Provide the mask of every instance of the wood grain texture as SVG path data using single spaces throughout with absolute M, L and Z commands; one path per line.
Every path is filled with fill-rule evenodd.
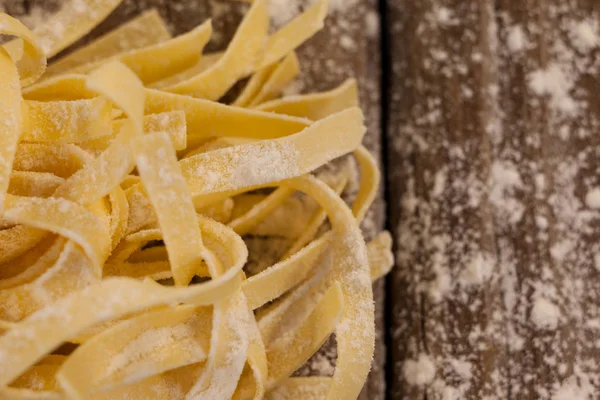
M 381 144 L 380 105 L 380 51 L 377 0 L 350 0 L 347 7 L 333 10 L 324 29 L 298 50 L 302 72 L 296 88 L 297 92 L 309 92 L 331 89 L 349 77 L 356 77 L 360 85 L 361 104 L 366 116 L 368 132 L 365 144 L 380 162 Z M 247 6 L 242 3 L 224 0 L 125 0 L 111 15 L 87 36 L 75 44 L 74 48 L 108 32 L 145 9 L 156 8 L 167 22 L 173 34 L 179 34 L 188 31 L 209 17 L 213 18 L 215 35 L 208 47 L 210 51 L 223 49 L 232 36 Z M 376 321 L 378 332 L 373 368 L 360 399 L 379 400 L 385 397 L 385 348 L 383 342 L 384 323 L 383 316 L 384 293 L 382 281 L 375 284 Z M 0 6 L 7 12 L 16 16 L 26 15 L 39 9 L 54 10 L 60 6 L 61 0 L 0 0 Z M 335 364 L 335 342 L 331 339 L 319 353 L 299 371 L 299 375 L 315 375 Z M 368 240 L 384 227 L 385 206 L 382 187 L 378 196 L 362 227 Z
M 395 308 L 392 324 L 395 379 L 391 384 L 394 399 L 492 399 L 593 399 L 600 393 L 598 363 L 598 265 L 598 212 L 593 193 L 598 186 L 599 68 L 599 3 L 594 1 L 550 1 L 432 0 L 428 1 L 390 0 L 388 4 L 392 86 L 390 99 L 389 152 L 391 224 L 395 227 L 398 265 L 392 276 L 394 290 L 388 293 Z
M 487 131 L 493 112 L 489 90 L 496 83 L 488 61 L 491 51 L 489 26 L 491 2 L 472 0 L 414 2 L 407 0 L 390 2 L 391 33 L 390 40 L 393 62 L 392 88 L 389 125 L 390 159 L 395 163 L 389 166 L 391 182 L 389 202 L 398 206 L 391 208 L 391 225 L 396 228 L 397 250 L 397 266 L 392 276 L 394 290 L 389 294 L 395 307 L 391 326 L 394 343 L 395 374 L 399 379 L 393 382 L 392 398 L 403 399 L 423 398 L 440 399 L 447 393 L 463 398 L 481 398 L 485 395 L 506 397 L 506 385 L 501 370 L 504 344 L 502 330 L 501 299 L 497 274 L 486 271 L 494 263 L 496 251 L 490 206 L 484 190 L 490 169 L 490 145 Z M 429 361 L 435 368 L 435 376 L 426 373 Z
M 496 10 L 499 26 L 499 67 L 502 71 L 499 93 L 502 133 L 494 138 L 494 158 L 517 172 L 521 182 L 516 185 L 514 197 L 522 206 L 522 218 L 516 223 L 508 223 L 499 216 L 495 225 L 502 242 L 499 246 L 506 272 L 506 293 L 516 293 L 507 310 L 509 334 L 509 375 L 512 397 L 524 399 L 575 398 L 595 398 L 600 392 L 599 344 L 596 340 L 600 331 L 597 325 L 600 304 L 598 264 L 594 265 L 594 258 L 598 253 L 599 215 L 596 206 L 585 198 L 598 187 L 600 110 L 599 106 L 600 64 L 599 58 L 600 6 L 597 1 L 528 1 L 523 2 L 499 1 Z

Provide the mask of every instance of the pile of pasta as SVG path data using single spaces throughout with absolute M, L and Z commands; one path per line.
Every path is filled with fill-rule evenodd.
M 0 14 L 0 34 L 13 36 L 0 49 L 0 399 L 356 399 L 369 372 L 374 343 L 373 281 L 391 269 L 390 236 L 385 231 L 366 245 L 358 226 L 375 196 L 380 174 L 374 161 L 360 143 L 365 132 L 354 80 L 328 92 L 280 98 L 283 89 L 297 76 L 299 67 L 293 50 L 322 27 L 328 8 L 326 1 L 318 1 L 283 27 L 271 33 L 266 0 L 254 0 L 225 52 L 202 54 L 211 36 L 210 20 L 183 35 L 171 37 L 157 12 L 151 10 L 46 67 L 46 61 L 88 33 L 118 5 L 120 0 L 77 0 L 32 31 L 7 14 Z M 253 274 L 245 270 L 249 250 L 243 238 L 254 235 L 268 239 L 286 235 L 291 244 L 277 261 Z M 335 331 L 337 342 L 337 363 L 333 377 L 291 377 Z M 352 179 L 352 166 L 359 165 L 360 179 L 351 208 L 339 197 Z M 318 174 L 319 168 L 351 152 L 355 163 L 345 163 L 332 174 Z M 239 81 L 250 78 L 231 105 L 218 102 Z

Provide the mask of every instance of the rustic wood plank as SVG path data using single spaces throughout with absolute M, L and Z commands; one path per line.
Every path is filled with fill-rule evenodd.
M 393 352 L 396 381 L 392 383 L 392 398 L 401 399 L 418 398 L 441 399 L 450 394 L 458 398 L 507 397 L 506 383 L 502 372 L 504 340 L 498 275 L 494 270 L 496 255 L 491 211 L 485 190 L 490 168 L 490 145 L 488 134 L 494 111 L 490 89 L 496 84 L 490 59 L 492 49 L 489 25 L 493 20 L 492 1 L 420 1 L 400 0 L 388 2 L 392 65 L 389 132 L 390 148 L 390 204 L 402 205 L 391 209 L 391 225 L 396 228 L 397 248 L 397 268 L 392 274 L 393 290 L 389 295 L 395 307 L 391 327 L 395 343 Z
M 359 80 L 361 101 L 367 120 L 368 130 L 366 145 L 380 161 L 381 150 L 380 99 L 380 69 L 379 32 L 376 0 L 351 0 L 343 3 L 335 2 L 324 30 L 298 50 L 303 74 L 294 90 L 298 92 L 308 92 L 330 89 L 349 77 L 355 76 Z M 79 46 L 113 29 L 123 22 L 134 17 L 145 9 L 156 8 L 169 24 L 172 33 L 177 34 L 187 31 L 212 16 L 216 36 L 209 46 L 210 50 L 222 49 L 231 37 L 247 5 L 238 2 L 219 0 L 126 0 L 107 19 L 73 47 Z M 378 332 L 373 368 L 360 399 L 379 400 L 385 397 L 385 348 L 383 342 L 383 281 L 375 284 L 376 321 Z M 336 357 L 334 341 L 330 341 L 299 373 L 303 375 L 327 374 L 332 372 Z M 55 9 L 60 5 L 61 0 L 0 0 L 0 6 L 13 15 L 23 15 L 40 8 Z M 363 229 L 368 240 L 384 227 L 384 213 L 383 186 L 375 203 L 365 219 Z M 299 10 L 309 2 L 299 2 Z
M 600 4 L 596 1 L 553 1 L 543 2 L 528 0 L 523 2 L 499 1 L 497 10 L 500 42 L 498 50 L 502 77 L 499 91 L 503 133 L 494 137 L 494 158 L 516 178 L 504 188 L 513 192 L 506 197 L 517 207 L 499 206 L 495 226 L 503 241 L 500 246 L 506 278 L 506 293 L 515 293 L 514 300 L 508 304 L 509 351 L 511 392 L 514 398 L 527 399 L 576 398 L 595 398 L 600 392 L 599 344 L 592 338 L 597 337 L 600 300 L 598 289 L 598 266 L 593 263 L 598 250 L 599 217 L 593 197 L 588 197 L 598 186 L 598 128 L 600 124 L 599 89 Z M 521 213 L 520 219 L 505 220 L 502 215 Z
M 392 65 L 389 130 L 390 204 L 402 205 L 391 209 L 391 224 L 396 227 L 398 268 L 393 272 L 391 297 L 394 307 L 392 360 L 397 378 L 392 384 L 392 399 L 498 398 L 521 399 L 588 399 L 599 394 L 598 335 L 598 252 L 598 168 L 599 86 L 600 4 L 595 1 L 510 1 L 392 0 L 388 2 Z

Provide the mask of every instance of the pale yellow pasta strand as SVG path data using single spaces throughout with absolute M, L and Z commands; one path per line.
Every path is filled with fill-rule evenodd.
M 32 230 L 30 227 L 17 225 L 9 228 L 0 230 L 0 263 L 4 263 L 10 261 L 26 252 L 26 251 L 40 242 L 47 234 L 44 230 L 34 229 Z
M 267 196 L 266 198 L 255 205 L 248 211 L 228 224 L 234 231 L 240 235 L 244 235 L 246 234 L 269 214 L 273 212 L 275 208 L 279 207 L 283 202 L 291 196 L 294 192 L 293 190 L 285 187 L 280 187 Z
M 121 133 L 105 151 L 78 171 L 57 188 L 55 196 L 64 198 L 85 205 L 89 204 L 103 197 L 113 190 L 119 185 L 120 181 L 132 171 L 134 167 L 134 163 L 128 146 L 130 142 L 135 136 L 133 129 L 123 129 Z
M 45 69 L 46 65 L 46 57 L 43 50 L 40 46 L 37 37 L 19 21 L 12 17 L 4 13 L 0 13 L 0 34 L 15 36 L 19 38 L 11 41 L 1 46 L 10 56 L 17 65 L 21 86 L 27 86 L 33 83 L 41 76 Z M 7 73 L 11 75 L 4 75 L 2 80 L 4 84 L 14 85 L 12 73 L 13 64 L 9 66 L 2 60 L 3 75 Z M 15 102 L 16 106 L 20 106 L 20 102 Z M 4 51 L 1 52 L 5 56 Z
M 287 290 L 300 282 L 306 275 L 306 269 L 311 267 L 330 239 L 330 234 L 326 234 L 303 249 L 291 259 L 279 263 L 244 282 L 244 288 L 250 303 L 256 308 L 271 300 L 278 297 Z M 362 178 L 358 193 L 364 193 L 357 197 L 353 205 L 354 216 L 358 219 L 370 205 L 374 198 L 373 194 L 376 190 L 379 180 L 378 175 L 373 173 L 372 169 L 375 165 L 374 161 L 367 152 L 361 151 L 359 156 L 363 162 L 359 162 Z M 376 279 L 392 266 L 393 260 L 391 256 L 391 239 L 388 235 L 382 234 L 367 245 L 372 280 Z M 271 279 L 271 275 L 277 277 L 270 283 L 260 281 Z M 295 266 L 297 262 L 301 262 L 304 267 Z M 261 287 L 270 289 L 260 291 Z M 303 259 L 309 254 L 308 260 Z M 379 258 L 374 258 L 376 253 Z
M 133 185 L 124 191 L 130 206 L 130 211 L 127 223 L 127 235 L 134 234 L 143 229 L 152 229 L 158 224 L 156 213 L 149 198 L 144 191 L 143 186 L 141 182 Z
M 150 279 L 156 281 L 164 280 L 172 278 L 171 266 L 168 260 L 164 261 L 150 261 L 130 262 L 128 261 L 117 264 L 108 269 L 105 276 L 122 277 L 126 277 L 140 279 Z M 196 275 L 200 277 L 209 277 L 210 275 L 205 265 L 204 264 L 198 267 L 199 271 Z
M 236 81 L 250 74 L 259 60 L 268 34 L 269 19 L 266 0 L 256 0 L 248 11 L 223 56 L 212 66 L 198 75 L 187 80 L 165 88 L 166 91 L 212 100 L 218 100 L 234 85 Z
M 125 235 L 129 211 L 129 205 L 124 192 L 118 185 L 113 191 L 109 193 L 110 208 L 111 212 L 110 217 L 110 227 L 111 247 L 111 251 L 115 249 L 115 248 Z
M 328 11 L 328 0 L 318 0 L 315 4 L 270 36 L 265 46 L 264 56 L 257 67 L 259 69 L 278 61 L 284 57 L 312 36 L 322 28 Z
M 297 238 L 291 246 L 282 257 L 282 259 L 286 259 L 301 249 L 314 238 L 317 232 L 324 222 L 327 216 L 326 210 L 319 209 L 312 217 L 308 225 L 305 229 L 301 236 Z M 335 190 L 336 194 L 340 195 L 348 183 L 348 178 L 346 175 L 333 189 Z
M 367 254 L 371 270 L 370 274 L 372 282 L 373 281 L 377 280 L 386 275 L 390 271 L 394 264 L 394 258 L 391 251 L 392 245 L 392 235 L 387 231 L 383 231 L 367 244 Z
M 251 309 L 249 307 L 250 319 L 249 337 L 250 341 L 248 351 L 248 355 L 247 366 L 242 374 L 236 390 L 232 398 L 234 400 L 248 398 L 252 398 L 255 400 L 263 399 L 265 394 L 268 376 L 268 362 L 266 354 L 266 350 L 257 324 Z
M 32 281 L 46 271 L 59 256 L 66 239 L 62 238 L 58 238 L 54 235 L 47 235 L 43 240 L 23 254 L 7 263 L 3 263 L 0 269 L 0 289 L 5 289 L 14 287 Z
M 223 56 L 223 52 L 204 54 L 203 57 L 194 65 L 186 70 L 148 85 L 151 88 L 163 90 L 168 87 L 174 86 L 179 83 L 186 81 L 202 73 L 215 64 Z
M 61 343 L 94 325 L 152 307 L 169 304 L 175 301 L 182 301 L 198 305 L 208 305 L 230 295 L 240 287 L 239 273 L 246 256 L 236 259 L 236 263 L 222 276 L 206 283 L 180 288 L 165 288 L 151 281 L 140 282 L 126 278 L 112 278 L 103 280 L 99 283 L 54 302 L 52 306 L 37 312 L 0 337 L 0 348 L 4 349 L 4 363 L 0 364 L 0 388 L 4 387 L 23 372 L 31 365 Z M 104 296 L 109 293 L 109 297 Z
M 143 130 L 145 133 L 158 132 L 166 132 L 171 139 L 173 146 L 176 150 L 184 150 L 187 146 L 187 131 L 184 111 L 172 111 L 164 113 L 148 115 L 144 116 L 143 121 Z M 107 149 L 126 123 L 129 121 L 127 119 L 112 120 L 112 133 L 101 138 L 80 143 L 77 145 L 90 152 L 98 154 Z
M 164 261 L 168 261 L 168 254 L 165 246 L 155 246 L 147 248 L 139 250 L 134 253 L 132 253 L 128 260 L 132 262 L 143 262 Z
M 39 391 L 56 391 L 58 388 L 54 376 L 59 366 L 55 364 L 44 364 L 31 367 L 28 371 L 13 382 L 12 387 L 19 388 L 35 387 Z
M 158 309 L 118 323 L 96 335 L 76 349 L 67 359 L 57 372 L 57 380 L 71 399 L 84 399 L 94 392 L 109 390 L 121 386 L 120 382 L 133 383 L 175 368 L 203 361 L 209 349 L 211 325 L 210 320 L 212 312 L 211 308 L 181 305 L 173 308 L 169 307 Z M 166 342 L 159 342 L 158 334 L 169 338 Z M 133 367 L 137 367 L 143 373 L 136 373 Z
M 134 127 L 138 136 L 143 132 L 143 121 L 145 97 L 145 91 L 142 83 L 136 75 L 126 66 L 118 61 L 112 61 L 103 65 L 92 72 L 86 80 L 86 86 L 90 89 L 107 97 L 126 113 Z
M 295 377 L 283 380 L 276 388 L 269 392 L 265 398 L 267 400 L 295 400 L 299 399 L 306 400 L 321 400 L 326 397 L 331 383 L 331 378 L 323 377 Z
M 304 197 L 296 197 L 292 196 L 284 200 L 272 213 L 267 215 L 249 230 L 248 234 L 259 236 L 274 237 L 280 237 L 293 240 L 300 236 L 317 206 L 311 199 Z M 234 197 L 235 202 L 235 206 L 232 212 L 232 218 L 242 218 L 253 207 L 267 198 L 267 195 L 252 193 L 245 193 Z M 293 220 L 289 217 L 293 215 Z
M 272 289 L 262 292 L 254 304 L 258 307 L 268 301 L 277 297 L 289 288 L 298 283 L 306 276 L 306 267 L 310 267 L 314 261 L 310 264 L 304 264 L 304 253 L 297 259 L 302 262 L 305 267 L 296 271 L 294 264 L 279 263 L 262 273 L 249 279 L 252 284 L 256 283 L 260 287 L 264 286 Z M 374 199 L 379 181 L 379 174 L 374 160 L 365 148 L 361 147 L 355 153 L 361 169 L 361 184 L 355 201 L 353 205 L 353 212 L 357 221 L 361 220 Z M 324 216 L 324 212 L 319 212 L 312 228 L 307 230 L 307 234 L 300 237 L 292 248 L 283 258 L 284 259 L 297 252 L 314 234 L 314 228 L 320 225 Z M 373 268 L 383 268 L 383 272 L 392 265 L 390 258 L 383 262 L 378 262 L 371 264 L 371 274 L 380 272 L 373 272 Z M 271 278 L 271 274 L 277 273 L 279 278 L 269 284 L 264 284 L 262 280 Z M 327 239 L 323 237 L 313 243 L 315 248 L 324 246 Z M 252 297 L 258 290 L 252 289 L 246 293 Z
M 265 305 L 256 311 L 256 315 L 261 334 L 266 346 L 273 342 L 279 337 L 285 336 L 288 332 L 292 330 L 308 316 L 318 302 L 327 287 L 328 282 L 326 278 L 331 275 L 332 263 L 332 255 L 331 246 L 327 246 L 318 258 L 316 262 L 310 269 L 308 274 L 303 281 L 301 280 L 293 289 L 285 292 L 273 302 Z M 264 286 L 268 287 L 268 283 Z
M 5 197 L 8 190 L 14 159 L 22 127 L 21 106 L 21 98 L 19 82 L 19 74 L 10 57 L 4 50 L 0 48 L 0 132 L 3 132 L 0 136 L 0 214 L 4 207 Z
M 93 276 L 92 272 L 93 268 L 89 259 L 81 249 L 75 245 L 75 242 L 68 242 L 62 249 L 59 257 L 55 259 L 49 258 L 45 259 L 44 265 L 37 264 L 36 268 L 50 266 L 32 281 L 0 290 L 0 318 L 9 321 L 20 321 L 63 297 L 67 293 L 79 290 L 88 285 L 98 282 L 98 278 Z M 48 257 L 55 256 L 54 252 L 46 253 Z M 13 329 L 19 326 L 18 323 Z
M 177 156 L 181 159 L 190 157 L 197 154 L 232 146 L 234 145 L 232 137 L 218 137 L 208 139 L 196 138 L 191 141 L 190 150 Z M 247 140 L 251 141 L 254 139 L 249 139 Z
M 358 89 L 355 79 L 349 79 L 333 90 L 325 92 L 291 96 L 269 101 L 261 104 L 255 107 L 256 110 L 266 111 L 293 116 L 307 118 L 311 120 L 318 120 L 341 111 L 358 105 Z
M 20 255 L 13 257 L 6 257 L 6 260 L 0 264 L 0 289 L 16 286 L 21 283 L 33 280 L 36 277 L 45 269 L 41 268 L 31 268 L 48 250 L 56 240 L 56 236 L 48 232 L 27 227 L 22 226 L 14 226 L 5 230 L 12 239 L 19 239 L 25 242 L 29 241 L 31 232 L 26 231 L 19 234 L 18 229 L 28 229 L 43 233 L 42 239 L 33 241 L 29 247 L 23 246 L 23 250 Z M 9 245 L 2 247 L 9 248 L 21 246 Z M 24 233 L 26 234 L 23 238 L 19 237 Z
M 242 189 L 246 190 L 271 182 L 279 181 L 310 172 L 329 161 L 353 150 L 358 146 L 365 132 L 362 113 L 358 108 L 352 108 L 317 122 L 297 134 L 277 139 L 262 141 L 239 146 L 235 146 L 193 156 L 180 161 L 183 173 L 187 180 L 193 196 L 199 196 L 223 192 L 230 192 Z M 321 140 L 331 144 L 326 150 L 320 143 Z M 252 165 L 252 172 L 247 171 Z M 278 167 L 273 169 L 274 164 Z
M 131 187 L 141 182 L 139 176 L 135 175 L 128 175 L 121 183 L 121 187 L 123 190 L 127 190 Z
M 214 305 L 213 319 L 212 324 L 213 328 L 208 358 L 203 372 L 185 397 L 186 400 L 207 400 L 232 398 L 246 361 L 249 345 L 250 314 L 243 291 L 239 290 L 230 297 L 220 301 Z
M 112 253 L 109 260 L 107 262 L 107 266 L 110 270 L 111 265 L 117 266 L 129 259 L 130 256 L 150 241 L 155 241 L 162 240 L 162 234 L 160 229 L 146 229 L 126 236 L 118 245 L 116 249 Z
M 330 244 L 331 238 L 329 235 L 314 241 L 289 258 L 279 262 L 243 282 L 242 287 L 250 305 L 254 310 L 273 300 L 277 299 L 289 290 L 300 284 L 309 275 L 310 271 L 316 269 L 319 259 Z M 387 273 L 393 265 L 393 258 L 391 254 L 391 238 L 388 232 L 384 232 L 367 244 L 367 252 L 369 261 L 371 281 L 375 281 Z
M 198 62 L 202 55 L 202 50 L 210 38 L 212 31 L 211 21 L 209 20 L 203 24 L 186 33 L 169 40 L 138 49 L 131 50 L 115 56 L 107 60 L 102 59 L 91 63 L 78 66 L 65 72 L 69 74 L 86 74 L 103 64 L 107 62 L 118 61 L 124 64 L 134 72 L 144 84 L 149 84 L 187 69 Z
M 203 260 L 210 258 L 202 243 L 201 233 L 196 220 L 196 214 L 187 185 L 183 177 L 173 148 L 168 137 L 164 134 L 155 133 L 137 139 L 131 146 L 142 181 L 156 212 L 166 246 L 169 254 L 174 280 L 177 285 L 187 285 Z M 214 277 L 218 272 L 212 269 L 211 273 Z M 209 268 L 213 267 L 209 262 Z
M 23 89 L 23 97 L 28 100 L 46 101 L 67 100 L 89 99 L 97 96 L 97 92 L 91 89 L 86 86 L 86 75 L 81 75 L 70 74 L 66 75 L 59 75 L 40 82 Z
M 287 309 L 292 306 L 294 301 L 310 301 L 310 297 L 306 297 L 307 291 L 316 290 L 312 288 L 317 284 L 322 286 L 327 284 L 327 280 L 322 279 L 323 273 L 320 267 L 314 267 L 311 272 L 311 278 L 294 292 L 282 303 L 277 304 L 273 307 L 269 306 L 267 309 L 260 312 L 261 330 L 268 343 L 271 339 L 276 326 L 273 323 L 284 316 Z M 287 283 L 292 286 L 286 287 L 282 285 L 278 286 L 266 281 L 263 286 L 266 288 L 275 288 L 275 291 L 264 290 L 264 298 L 275 298 L 299 282 L 305 276 L 301 274 L 294 274 L 293 264 L 289 264 L 284 268 L 283 262 L 280 267 L 283 271 L 278 271 L 278 274 L 285 274 Z M 359 191 L 367 193 L 376 189 L 378 183 L 368 178 L 369 176 L 368 170 L 361 180 Z M 356 212 L 360 212 L 364 207 L 368 207 L 368 202 L 371 196 L 359 196 L 352 207 Z M 328 233 L 315 241 L 311 246 L 323 245 L 324 241 L 329 240 L 332 233 Z M 266 271 L 252 278 L 257 280 L 266 279 L 270 277 Z M 326 259 L 319 262 L 327 264 Z M 300 277 L 296 282 L 293 277 Z
M 170 111 L 183 110 L 186 114 L 186 121 L 188 129 L 188 140 L 198 137 L 207 138 L 216 137 L 239 136 L 257 139 L 270 139 L 284 136 L 301 131 L 311 123 L 307 120 L 300 118 L 286 116 L 229 106 L 206 100 L 149 89 L 146 92 L 146 99 L 145 114 L 151 114 Z
M 325 184 L 314 178 L 306 177 L 287 181 L 290 186 L 309 194 L 327 211 L 333 227 L 333 242 L 334 271 L 333 280 L 340 280 L 346 306 L 340 323 L 336 328 L 336 335 L 338 346 L 338 362 L 327 399 L 356 398 L 360 392 L 368 374 L 374 346 L 373 296 L 369 272 L 366 250 L 360 230 L 350 211 L 343 201 Z
M 111 133 L 112 107 L 111 103 L 103 97 L 82 100 L 49 102 L 25 101 L 26 123 L 20 140 L 36 142 L 54 142 L 77 143 L 105 136 Z
M 51 173 L 45 172 L 19 171 L 13 171 L 11 175 L 8 193 L 16 196 L 39 197 L 48 197 L 53 194 L 57 187 L 64 182 L 64 179 Z
M 52 57 L 85 35 L 114 10 L 123 0 L 98 0 L 88 1 L 72 0 L 63 3 L 61 9 L 51 17 L 42 25 L 34 29 L 33 33 L 40 39 L 40 43 L 47 57 Z M 62 29 L 56 29 L 58 25 Z
M 40 391 L 34 390 L 27 388 L 16 388 L 8 387 L 0 390 L 0 394 L 4 400 L 68 400 L 58 392 L 50 391 Z
M 85 64 L 91 63 L 114 56 L 122 52 L 149 46 L 163 42 L 171 38 L 168 28 L 156 9 L 152 9 L 143 12 L 138 16 L 134 18 L 99 38 L 86 45 L 51 63 L 45 71 L 44 78 L 63 73 L 75 67 Z
M 249 80 L 240 94 L 232 104 L 233 105 L 239 107 L 247 107 L 253 98 L 257 95 L 261 88 L 266 82 L 269 77 L 277 67 L 276 63 L 265 67 L 256 72 Z
M 364 218 L 367 211 L 373 202 L 377 194 L 377 191 L 381 177 L 376 161 L 367 149 L 361 145 L 353 153 L 359 165 L 361 176 L 361 184 L 354 203 L 352 207 L 352 211 L 355 216 L 358 223 L 360 224 Z
M 11 261 L 10 266 L 14 268 L 14 271 L 7 271 L 2 269 L 0 284 L 0 290 L 12 288 L 32 281 L 49 269 L 59 256 L 65 244 L 66 239 L 57 237 L 53 235 L 49 235 L 37 245 L 21 256 Z
M 282 90 L 292 82 L 298 75 L 300 71 L 299 61 L 295 52 L 293 51 L 282 60 L 264 83 L 256 95 L 248 104 L 249 107 L 252 107 L 272 99 L 280 94 Z
M 222 201 L 208 205 L 209 206 L 197 208 L 197 213 L 211 218 L 216 221 L 226 224 L 230 221 L 232 212 L 233 211 L 234 203 L 232 199 L 228 198 Z
M 13 165 L 15 171 L 21 171 L 42 172 L 51 173 L 61 178 L 69 178 L 85 164 L 91 160 L 90 155 L 77 146 L 72 144 L 60 143 L 20 143 L 17 149 L 14 160 Z
M 132 71 L 119 62 L 115 61 L 106 64 L 91 73 L 86 82 L 87 86 L 109 98 L 126 113 L 129 118 L 129 122 L 124 124 L 118 137 L 104 152 L 83 168 L 79 170 L 59 187 L 55 195 L 76 201 L 82 204 L 87 204 L 97 200 L 112 191 L 135 167 L 127 145 L 137 136 L 142 135 L 143 126 L 144 89 L 142 84 Z
M 104 224 L 91 212 L 75 203 L 63 199 L 53 198 L 46 199 L 27 197 L 20 197 L 9 195 L 7 198 L 4 218 L 14 223 L 27 225 L 35 228 L 48 230 L 71 239 L 80 245 L 92 262 L 96 275 L 101 277 L 101 268 L 108 255 L 110 245 L 109 234 Z
M 277 386 L 278 382 L 292 374 L 296 369 L 307 361 L 320 347 L 334 330 L 341 318 L 347 305 L 344 300 L 344 296 L 340 284 L 334 284 L 325 294 L 308 317 L 293 334 L 285 337 L 267 346 L 267 355 L 269 370 L 269 377 L 267 383 L 268 390 Z
M 288 290 L 302 281 L 307 275 L 309 270 L 313 268 L 331 241 L 327 239 L 315 241 L 310 244 L 288 258 L 266 269 L 262 272 L 247 279 L 243 284 L 243 288 L 248 298 L 248 301 L 252 309 L 256 309 L 280 296 Z

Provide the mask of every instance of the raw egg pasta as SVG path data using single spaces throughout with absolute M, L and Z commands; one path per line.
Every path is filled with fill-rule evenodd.
M 361 144 L 365 129 L 353 79 L 328 92 L 278 98 L 301 70 L 294 50 L 323 26 L 328 2 L 320 0 L 271 35 L 266 0 L 254 0 L 234 37 L 224 53 L 202 54 L 212 32 L 210 20 L 185 34 L 172 38 L 158 13 L 151 10 L 46 67 L 46 58 L 56 55 L 89 32 L 119 4 L 120 0 L 70 1 L 52 18 L 32 32 L 14 18 L 0 12 L 0 33 L 16 37 L 0 47 L 0 303 L 0 399 L 128 399 L 356 399 L 369 372 L 374 343 L 372 281 L 385 275 L 392 266 L 390 233 L 382 232 L 367 244 L 358 228 L 375 196 L 380 177 L 375 161 Z M 339 355 L 333 377 L 291 377 L 335 331 Z M 259 269 L 250 268 L 251 257 L 268 259 L 266 254 L 249 252 L 248 239 L 257 238 L 277 255 Z M 231 105 L 217 101 L 243 78 L 250 78 Z M 351 207 L 340 196 L 355 191 Z

